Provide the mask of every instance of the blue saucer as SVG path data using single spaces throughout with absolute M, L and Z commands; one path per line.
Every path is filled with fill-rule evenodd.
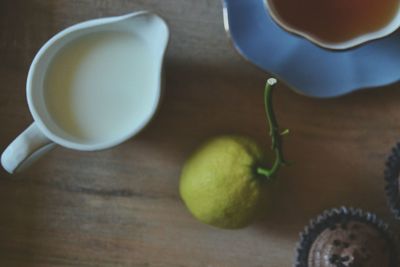
M 381 86 L 400 81 L 400 30 L 388 37 L 368 43 L 350 50 L 340 51 L 332 51 L 321 48 L 300 37 L 291 34 L 283 30 L 273 22 L 264 6 L 263 0 L 224 0 L 224 16 L 225 26 L 231 37 L 235 47 L 242 56 L 257 66 L 281 79 L 297 92 L 314 97 L 332 97 L 342 95 L 363 88 L 368 88 Z

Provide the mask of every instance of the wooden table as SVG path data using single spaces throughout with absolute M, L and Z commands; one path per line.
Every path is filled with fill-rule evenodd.
M 171 40 L 166 59 L 166 75 L 167 91 L 158 115 L 139 136 L 113 149 L 97 152 L 87 153 L 58 148 L 26 172 L 11 177 L 0 169 L 0 266 L 11 267 L 77 266 L 92 267 L 131 266 L 252 267 L 260 266 L 277 267 L 291 266 L 298 234 L 312 217 L 324 209 L 342 205 L 356 206 L 375 212 L 396 227 L 387 207 L 383 191 L 383 176 L 384 162 L 390 149 L 400 137 L 400 89 L 398 84 L 377 90 L 363 91 L 335 99 L 325 100 L 313 99 L 296 94 L 282 84 L 276 93 L 275 101 L 276 111 L 282 126 L 291 128 L 291 135 L 285 139 L 286 157 L 295 163 L 281 172 L 279 188 L 265 217 L 248 228 L 235 231 L 221 230 L 199 223 L 188 212 L 179 197 L 178 185 L 181 166 L 191 151 L 206 138 L 220 133 L 238 133 L 252 136 L 268 149 L 270 143 L 267 133 L 262 100 L 263 86 L 268 76 L 241 59 L 232 48 L 223 28 L 221 2 L 216 0 L 189 1 L 185 0 L 0 0 L 0 146 L 1 150 L 32 121 L 25 99 L 25 81 L 29 66 L 36 52 L 47 39 L 67 26 L 92 18 L 122 14 L 144 8 L 156 11 L 168 20 L 171 30 Z

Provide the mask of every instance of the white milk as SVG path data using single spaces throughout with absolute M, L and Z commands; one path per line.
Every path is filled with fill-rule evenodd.
M 143 118 L 153 108 L 157 84 L 153 73 L 157 71 L 154 67 L 146 43 L 133 34 L 118 32 L 101 32 L 92 34 L 74 41 L 59 52 L 55 57 L 46 76 L 45 85 L 45 101 L 48 110 L 56 124 L 69 136 L 79 141 L 96 143 L 120 138 L 143 122 Z

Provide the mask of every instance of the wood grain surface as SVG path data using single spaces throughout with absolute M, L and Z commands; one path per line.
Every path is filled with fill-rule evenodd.
M 25 98 L 25 82 L 30 63 L 38 49 L 53 35 L 66 27 L 88 19 L 122 14 L 141 9 L 153 10 L 168 19 L 171 30 L 171 40 L 166 58 L 166 94 L 158 114 L 148 127 L 136 137 L 113 149 L 90 153 L 57 148 L 26 172 L 11 177 L 0 169 L 0 266 L 13 267 L 79 266 L 192 267 L 284 267 L 292 265 L 298 234 L 311 218 L 327 208 L 343 205 L 359 207 L 375 212 L 396 228 L 385 201 L 383 176 L 384 162 L 391 148 L 400 137 L 400 84 L 374 90 L 366 90 L 335 99 L 324 100 L 308 98 L 294 93 L 282 84 L 276 92 L 274 102 L 281 126 L 291 128 L 291 135 L 285 139 L 286 156 L 295 163 L 281 172 L 279 184 L 269 209 L 264 217 L 248 228 L 234 231 L 216 229 L 198 222 L 188 212 L 179 197 L 178 188 L 180 169 L 185 159 L 195 147 L 208 137 L 223 133 L 237 133 L 252 136 L 268 149 L 270 144 L 267 132 L 262 100 L 263 86 L 268 76 L 240 58 L 231 46 L 223 27 L 220 0 L 0 0 L 0 150 L 4 149 L 18 134 L 32 122 Z

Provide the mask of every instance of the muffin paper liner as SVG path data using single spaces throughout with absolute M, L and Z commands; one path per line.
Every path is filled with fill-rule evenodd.
M 385 187 L 385 191 L 388 204 L 392 212 L 396 218 L 400 220 L 400 203 L 399 186 L 399 182 L 398 180 L 400 172 L 400 143 L 396 143 L 398 144 L 393 148 L 391 153 L 386 162 L 386 166 L 384 174 L 386 184 Z
M 342 207 L 326 210 L 309 223 L 300 235 L 300 240 L 297 245 L 296 250 L 296 257 L 294 267 L 308 267 L 308 255 L 314 241 L 322 231 L 336 224 L 351 221 L 357 221 L 371 225 L 375 227 L 389 243 L 390 247 L 392 248 L 391 257 L 391 261 L 392 263 L 390 267 L 398 267 L 398 251 L 397 240 L 391 231 L 389 230 L 388 225 L 378 218 L 375 214 L 358 209 L 347 207 Z

